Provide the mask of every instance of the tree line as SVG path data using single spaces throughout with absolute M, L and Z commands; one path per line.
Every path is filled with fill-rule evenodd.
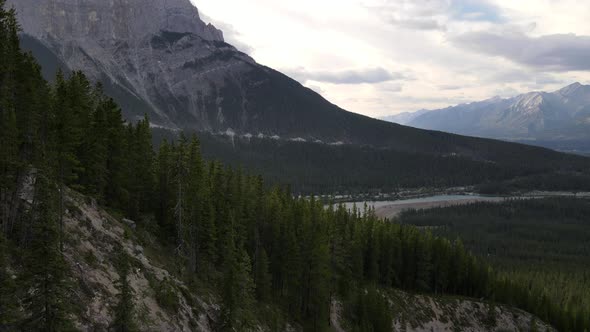
M 531 295 L 521 294 L 517 296 L 518 301 L 509 303 L 519 305 L 537 313 L 539 317 L 547 321 L 552 321 L 560 331 L 582 331 L 589 329 L 590 309 L 590 226 L 588 217 L 590 213 L 590 199 L 572 198 L 519 199 L 508 200 L 501 203 L 476 203 L 470 205 L 405 212 L 398 220 L 403 223 L 431 229 L 435 235 L 450 238 L 460 237 L 464 242 L 467 249 L 491 263 L 503 277 L 529 289 Z M 498 292 L 515 292 L 512 288 L 499 287 Z

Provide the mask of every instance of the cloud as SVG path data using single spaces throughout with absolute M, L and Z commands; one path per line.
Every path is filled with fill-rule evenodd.
M 450 4 L 448 0 L 444 1 L 420 0 L 412 0 L 382 1 L 376 0 L 374 1 L 365 1 L 363 4 L 367 10 L 378 16 L 385 23 L 401 28 L 415 30 L 438 30 L 443 31 L 447 29 L 444 23 L 445 14 L 448 10 Z
M 458 21 L 487 22 L 497 23 L 505 21 L 500 8 L 485 0 L 395 0 L 391 1 L 385 0 L 376 0 L 370 1 L 368 0 L 363 3 L 366 8 L 381 18 L 384 22 L 400 28 L 415 30 L 424 30 L 447 31 L 449 24 Z
M 452 0 L 449 10 L 451 18 L 456 20 L 473 21 L 502 22 L 505 20 L 501 12 L 500 8 L 484 0 Z
M 336 84 L 360 84 L 367 83 L 372 84 L 405 79 L 406 75 L 399 73 L 392 73 L 381 67 L 376 67 L 374 68 L 359 69 L 338 71 L 308 71 L 303 68 L 284 70 L 289 76 L 293 77 L 301 82 L 313 81 Z
M 455 46 L 475 52 L 492 56 L 498 56 L 526 66 L 540 69 L 546 71 L 562 72 L 567 71 L 590 71 L 590 65 L 590 36 L 581 36 L 573 34 L 559 34 L 531 37 L 523 33 L 514 32 L 505 34 L 490 32 L 472 32 L 456 36 L 450 39 Z
M 454 90 L 459 90 L 465 88 L 465 86 L 461 85 L 440 85 L 439 84 L 438 89 L 447 91 Z
M 306 87 L 321 95 L 325 94 L 324 88 L 323 90 L 319 85 L 315 85 L 311 84 L 312 85 L 307 85 Z
M 389 19 L 389 23 L 403 28 L 417 30 L 437 30 L 444 31 L 447 29 L 445 25 L 434 19 L 428 18 L 406 18 L 402 19 L 393 17 Z

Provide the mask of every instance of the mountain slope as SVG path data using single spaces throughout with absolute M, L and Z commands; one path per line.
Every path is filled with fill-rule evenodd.
M 74 0 L 8 0 L 17 9 L 24 33 L 29 36 L 23 46 L 37 56 L 48 74 L 53 69 L 65 65 L 72 70 L 83 70 L 91 79 L 102 82 L 106 92 L 122 105 L 126 119 L 135 120 L 147 113 L 153 125 L 201 131 L 271 136 L 287 139 L 301 138 L 309 141 L 338 142 L 390 147 L 400 150 L 445 153 L 460 153 L 467 150 L 474 155 L 473 146 L 480 143 L 443 134 L 416 130 L 372 119 L 342 110 L 283 74 L 258 64 L 248 56 L 223 41 L 221 32 L 200 20 L 198 10 L 187 0 L 153 0 L 146 2 L 137 0 L 120 2 L 86 1 L 82 4 Z
M 408 142 L 400 142 L 399 138 L 411 135 L 422 136 L 426 134 L 405 129 L 345 111 L 330 103 L 314 92 L 282 74 L 258 64 L 254 60 L 224 42 L 219 31 L 199 20 L 198 11 L 186 0 L 112 3 L 100 1 L 89 1 L 82 5 L 73 0 L 50 1 L 12 0 L 8 4 L 15 5 L 22 23 L 23 32 L 45 46 L 44 51 L 37 47 L 30 49 L 39 56 L 50 54 L 73 70 L 82 70 L 94 80 L 103 82 L 107 92 L 112 94 L 124 108 L 127 119 L 135 119 L 147 112 L 154 124 L 164 127 L 271 136 L 324 141 L 328 143 L 342 142 L 363 144 L 408 146 Z M 45 64 L 48 69 L 57 66 Z M 179 24 L 169 24 L 178 20 Z
M 112 324 L 118 291 L 115 287 L 120 273 L 117 268 L 117 261 L 120 251 L 124 252 L 130 257 L 132 268 L 129 278 L 134 295 L 133 301 L 138 311 L 139 328 L 143 331 L 214 331 L 220 310 L 220 300 L 213 292 L 201 289 L 197 291 L 176 275 L 175 257 L 168 253 L 145 229 L 137 228 L 132 221 L 115 217 L 97 204 L 95 200 L 68 189 L 66 201 L 68 212 L 65 218 L 66 234 L 65 257 L 78 288 L 76 302 L 86 310 L 75 313 L 74 322 L 77 329 L 83 331 L 108 329 Z M 428 331 L 433 328 L 438 331 L 482 331 L 490 328 L 511 330 L 528 328 L 533 321 L 544 331 L 554 331 L 551 327 L 528 313 L 508 306 L 496 305 L 491 310 L 489 303 L 478 302 L 474 299 L 417 295 L 393 289 L 386 292 L 391 304 L 395 331 Z M 332 326 L 346 325 L 344 309 L 340 302 L 335 301 L 331 309 Z M 260 316 L 255 331 L 277 331 L 265 325 L 267 321 Z M 286 331 L 305 331 L 301 326 L 288 324 L 280 329 Z M 351 331 L 347 327 L 339 331 Z
M 456 157 L 478 163 L 474 168 L 489 169 L 491 164 L 499 169 L 493 173 L 505 178 L 559 169 L 568 171 L 582 169 L 588 161 L 533 147 L 417 129 L 373 119 L 343 110 L 285 75 L 256 63 L 253 59 L 223 41 L 221 32 L 200 20 L 198 10 L 187 0 L 129 0 L 118 2 L 63 0 L 8 0 L 9 4 L 15 6 L 22 22 L 23 36 L 21 45 L 39 60 L 47 78 L 51 79 L 55 70 L 83 70 L 92 80 L 101 82 L 104 91 L 120 105 L 126 120 L 135 121 L 147 114 L 153 126 L 226 135 L 233 138 L 219 149 L 209 144 L 210 158 L 231 162 L 237 166 L 248 165 L 254 160 L 273 165 L 273 169 L 263 175 L 286 169 L 296 170 L 285 175 L 294 186 L 313 185 L 327 191 L 345 187 L 367 188 L 364 176 L 339 174 L 337 179 L 329 180 L 324 176 L 331 165 L 320 163 L 316 153 L 327 149 L 328 155 L 339 154 L 339 169 L 357 169 L 365 153 L 358 150 L 369 150 L 377 162 L 368 166 L 372 188 L 398 186 L 393 180 L 386 180 L 393 170 L 391 163 L 404 164 L 414 175 L 412 163 L 397 163 L 410 153 L 422 160 L 421 173 L 435 179 L 455 178 L 452 183 L 475 184 L 492 180 L 498 176 L 480 176 L 466 183 L 447 171 L 449 167 L 437 167 L 441 158 Z M 271 142 L 269 150 L 235 154 L 235 140 L 238 136 L 249 143 L 251 137 L 261 137 Z M 280 146 L 285 142 L 291 147 L 292 139 L 301 144 L 294 149 L 301 152 L 314 151 L 303 159 Z M 534 170 L 522 168 L 522 157 L 530 160 Z M 355 146 L 351 151 L 337 149 L 344 142 Z M 311 173 L 301 177 L 300 169 L 311 169 Z M 319 183 L 307 182 L 312 175 Z M 438 179 L 429 182 L 442 185 Z
M 419 128 L 445 131 L 459 134 L 513 140 L 577 140 L 590 139 L 590 86 L 575 83 L 557 91 L 551 92 L 533 92 L 506 99 L 496 97 L 488 100 L 461 105 L 414 115 L 410 117 L 393 118 L 400 121 L 404 124 Z

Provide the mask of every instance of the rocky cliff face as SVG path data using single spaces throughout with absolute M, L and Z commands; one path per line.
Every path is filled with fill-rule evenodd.
M 199 17 L 198 10 L 187 0 L 102 0 L 98 1 L 76 0 L 10 0 L 8 5 L 13 5 L 19 13 L 19 18 L 23 29 L 26 33 L 39 38 L 54 38 L 63 41 L 79 40 L 106 42 L 117 40 L 137 41 L 147 36 L 164 31 L 183 33 L 192 33 L 206 40 L 223 41 L 223 33 L 211 25 L 203 22 Z
M 15 6 L 24 33 L 39 43 L 33 50 L 37 51 L 42 47 L 46 48 L 42 54 L 51 52 L 71 70 L 83 70 L 93 81 L 101 81 L 109 94 L 113 95 L 122 106 L 127 118 L 132 119 L 148 114 L 154 124 L 174 128 L 211 129 L 226 122 L 218 92 L 234 77 L 250 70 L 254 61 L 223 41 L 222 32 L 199 18 L 198 10 L 187 0 L 9 0 L 9 6 Z M 45 56 L 40 60 L 45 67 L 53 65 L 42 62 L 49 57 Z

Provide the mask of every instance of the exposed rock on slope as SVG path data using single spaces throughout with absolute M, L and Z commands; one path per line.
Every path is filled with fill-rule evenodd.
M 90 203 L 86 197 L 70 192 L 67 203 L 68 211 L 66 222 L 68 241 L 66 248 L 66 256 L 78 284 L 77 303 L 83 303 L 85 309 L 76 320 L 78 328 L 85 331 L 96 330 L 106 330 L 112 322 L 112 309 L 115 304 L 117 291 L 114 286 L 119 277 L 115 266 L 120 249 L 124 251 L 131 257 L 132 270 L 129 276 L 130 283 L 135 293 L 134 301 L 138 312 L 138 322 L 142 331 L 210 331 L 209 318 L 215 316 L 216 306 L 207 304 L 197 297 L 193 296 L 185 285 L 166 270 L 157 266 L 147 257 L 143 247 L 139 245 L 133 233 L 120 222 L 103 210 Z
M 134 300 L 138 315 L 138 322 L 142 331 L 211 331 L 219 309 L 215 296 L 210 294 L 196 294 L 163 265 L 172 266 L 173 258 L 164 256 L 158 258 L 152 247 L 155 243 L 140 245 L 141 241 L 148 241 L 122 222 L 94 204 L 88 197 L 69 191 L 66 205 L 68 209 L 66 221 L 67 234 L 66 255 L 76 281 L 77 302 L 83 304 L 84 309 L 76 319 L 76 327 L 84 331 L 97 330 L 106 330 L 112 322 L 113 314 L 111 310 L 115 306 L 117 291 L 114 286 L 119 277 L 115 266 L 120 250 L 124 250 L 131 258 L 132 270 L 129 279 L 135 294 Z M 554 331 L 551 327 L 535 319 L 529 314 L 520 310 L 499 306 L 491 307 L 487 304 L 465 299 L 441 298 L 413 295 L 401 291 L 393 290 L 388 293 L 392 306 L 395 331 L 508 331 L 528 330 L 534 321 L 540 331 Z M 338 331 L 347 331 L 342 304 L 334 301 L 331 316 L 332 326 Z M 301 328 L 286 326 L 287 331 L 300 331 Z M 256 330 L 267 331 L 264 327 L 259 326 Z
M 455 331 L 470 332 L 497 331 L 537 331 L 556 332 L 553 328 L 526 312 L 517 309 L 485 303 L 478 302 L 474 300 L 454 298 L 441 298 L 410 294 L 396 290 L 387 293 L 392 307 L 394 320 L 393 331 L 418 332 L 451 332 Z M 344 313 L 341 302 L 333 301 L 331 309 L 331 325 L 335 331 L 344 332 L 346 323 L 343 319 Z

